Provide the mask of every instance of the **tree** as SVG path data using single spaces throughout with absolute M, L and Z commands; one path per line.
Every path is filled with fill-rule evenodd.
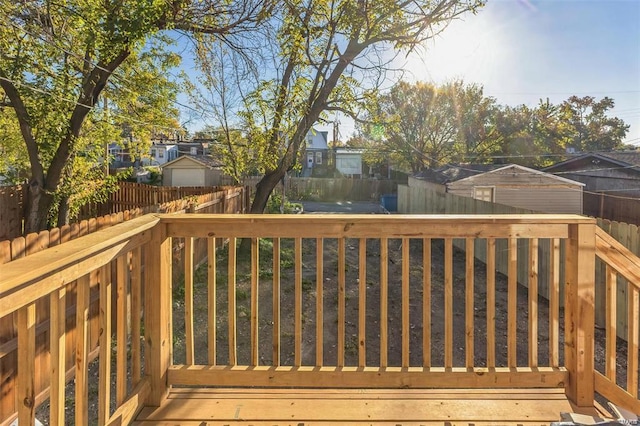
M 629 128 L 620 118 L 607 116 L 607 112 L 614 107 L 614 100 L 606 96 L 599 101 L 590 96 L 581 97 L 573 96 L 562 103 L 561 108 L 564 118 L 572 125 L 569 145 L 581 151 L 596 151 L 600 150 L 607 151 L 622 147 L 622 142 Z
M 438 86 L 428 83 L 418 82 L 414 84 L 400 82 L 379 98 L 379 116 L 370 118 L 376 123 L 363 125 L 372 139 L 378 133 L 379 142 L 376 148 L 389 157 L 396 165 L 410 170 L 415 173 L 425 168 L 433 168 L 449 162 L 459 162 L 470 159 L 481 161 L 491 155 L 496 148 L 497 142 L 493 120 L 496 107 L 494 98 L 484 96 L 482 87 L 474 84 L 465 84 L 460 80 Z
M 37 0 L 29 3 L 0 0 L 0 9 L 3 25 L 0 29 L 0 86 L 4 100 L 3 118 L 17 121 L 29 161 L 28 195 L 25 205 L 25 232 L 33 232 L 46 228 L 52 214 L 59 211 L 58 222 L 65 219 L 70 196 L 66 190 L 73 187 L 73 178 L 77 173 L 76 161 L 97 149 L 87 142 L 92 132 L 102 132 L 110 126 L 98 125 L 110 121 L 106 108 L 99 112 L 96 107 L 109 83 L 113 84 L 115 71 L 123 69 L 127 79 L 117 84 L 115 91 L 124 90 L 135 73 L 150 39 L 163 31 L 172 29 L 192 33 L 216 34 L 228 38 L 232 32 L 253 27 L 264 15 L 267 5 L 262 1 L 247 0 L 235 2 L 199 1 L 167 1 L 144 2 L 133 0 L 116 0 L 105 2 L 88 2 L 77 0 L 54 3 Z M 139 92 L 128 106 L 137 113 L 148 100 Z M 88 119 L 96 125 L 88 129 L 85 125 Z M 128 64 L 134 74 L 128 74 L 124 69 Z
M 389 53 L 409 50 L 443 30 L 449 21 L 469 11 L 474 11 L 483 4 L 482 0 L 395 1 L 391 0 L 368 1 L 308 0 L 285 0 L 280 3 L 263 34 L 265 39 L 273 40 L 274 51 L 262 50 L 267 62 L 258 68 L 265 70 L 252 92 L 246 97 L 241 117 L 249 141 L 263 169 L 264 177 L 258 182 L 251 213 L 262 213 L 270 194 L 287 172 L 295 166 L 306 136 L 313 124 L 333 113 L 340 112 L 353 116 L 375 101 L 377 90 L 389 66 Z

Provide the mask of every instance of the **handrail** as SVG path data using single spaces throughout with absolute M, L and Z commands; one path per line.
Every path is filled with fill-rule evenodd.
M 108 263 L 122 254 L 150 241 L 150 231 L 159 221 L 158 216 L 146 215 L 88 235 L 11 262 L 0 267 L 0 298 L 3 302 L 0 306 L 0 317 L 3 317 L 85 275 L 87 270 L 95 269 Z
M 613 403 L 633 412 L 640 414 L 638 358 L 640 343 L 639 329 L 640 325 L 640 258 L 598 226 L 596 230 L 596 256 L 605 263 L 605 283 L 604 294 L 606 307 L 605 324 L 605 359 L 604 372 L 596 371 L 594 375 L 595 385 L 595 390 Z M 627 323 L 627 354 L 626 361 L 618 352 L 617 336 L 618 310 L 621 300 L 617 300 L 621 296 L 626 299 Z M 624 365 L 626 376 L 626 388 L 618 384 L 622 379 L 618 368 L 619 364 Z M 619 288 L 624 285 L 618 279 L 618 274 L 626 280 L 626 287 Z
M 601 228 L 599 226 L 596 230 L 596 255 L 615 269 L 635 286 L 640 288 L 640 258 L 623 245 Z

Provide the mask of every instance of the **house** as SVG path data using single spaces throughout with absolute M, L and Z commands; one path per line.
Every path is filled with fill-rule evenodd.
M 409 176 L 407 184 L 411 187 L 420 187 L 437 191 L 438 192 L 446 192 L 446 185 L 451 182 L 482 173 L 501 167 L 500 165 L 484 164 L 467 164 L 463 165 L 447 165 L 434 169 L 427 169 L 413 176 Z
M 567 213 L 582 214 L 583 204 L 583 183 L 574 181 L 568 179 L 518 165 L 513 164 L 505 166 L 485 166 L 489 170 L 483 172 L 472 166 L 468 167 L 456 166 L 439 171 L 423 173 L 420 180 L 426 182 L 425 186 L 434 189 L 445 187 L 445 192 L 453 194 L 544 213 Z
M 303 160 L 301 176 L 308 177 L 317 174 L 321 174 L 320 170 L 326 170 L 326 167 L 329 160 L 328 131 L 322 131 L 311 129 L 305 139 L 306 143 L 304 147 L 302 156 Z
M 178 145 L 174 143 L 153 142 L 150 151 L 150 159 L 146 159 L 142 162 L 146 165 L 155 166 L 161 166 L 176 159 L 179 156 Z
M 209 147 L 213 141 L 210 139 L 194 139 L 189 142 L 180 142 L 177 144 L 179 156 L 185 155 L 198 156 L 204 156 L 209 154 Z
M 135 167 L 134 157 L 130 152 L 128 143 L 122 144 L 116 143 L 112 143 L 108 145 L 108 153 L 110 161 L 109 166 L 113 170 L 121 168 Z
M 343 176 L 361 178 L 363 175 L 363 168 L 362 155 L 364 150 L 360 149 L 344 148 L 337 148 L 334 150 L 335 162 L 335 167 Z
M 585 153 L 555 164 L 544 169 L 545 172 L 580 182 L 585 184 L 584 190 L 590 192 L 596 192 L 614 195 L 621 195 L 633 197 L 640 197 L 640 151 L 620 151 L 614 152 Z
M 172 161 L 167 163 L 162 166 L 163 186 L 172 186 L 176 187 L 187 186 L 212 186 L 221 185 L 222 175 L 222 164 L 208 156 L 201 156 L 183 155 Z

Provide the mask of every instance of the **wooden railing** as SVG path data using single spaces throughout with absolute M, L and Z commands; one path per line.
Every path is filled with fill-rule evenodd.
M 596 237 L 596 253 L 599 259 L 605 264 L 606 282 L 606 288 L 604 292 L 606 307 L 606 313 L 604 339 L 605 360 L 599 371 L 595 373 L 595 390 L 609 400 L 626 408 L 633 412 L 640 413 L 640 402 L 638 398 L 638 361 L 640 314 L 640 258 L 634 254 L 604 231 L 597 227 Z M 617 330 L 619 306 L 617 299 L 619 293 L 626 294 L 627 335 L 625 341 L 617 338 Z
M 194 283 L 191 264 L 186 265 L 184 291 L 177 305 L 185 308 L 173 317 L 175 358 L 180 364 L 168 368 L 169 386 L 194 385 L 332 387 L 555 387 L 565 385 L 569 396 L 580 405 L 593 404 L 593 287 L 595 220 L 573 216 L 321 216 L 266 216 L 222 217 L 161 217 L 167 237 L 186 238 L 188 248 L 195 239 L 208 238 L 211 249 L 208 278 Z M 553 243 L 552 309 L 540 310 L 536 288 L 538 260 L 536 247 L 543 239 Z M 517 243 L 526 242 L 532 248 L 528 263 L 530 298 L 518 296 Z M 506 241 L 511 269 L 505 282 L 494 270 L 497 242 Z M 566 283 L 564 351 L 561 346 L 559 295 L 561 281 Z M 472 255 L 477 244 L 487 248 L 487 267 L 479 270 Z M 214 263 L 216 239 L 229 240 L 226 256 Z M 238 262 L 237 240 L 251 247 L 247 265 Z M 566 245 L 564 277 L 560 277 L 560 240 Z M 437 277 L 430 273 L 436 262 L 443 262 L 443 273 Z M 454 249 L 454 241 L 464 240 L 466 253 Z M 538 325 L 544 321 L 550 338 L 539 334 Z M 375 255 L 377 266 L 372 270 L 370 258 Z M 442 260 L 434 256 L 435 249 L 442 251 Z M 194 307 L 194 300 L 208 302 Z M 497 299 L 504 300 L 499 313 Z M 286 251 L 291 260 L 282 261 Z
M 0 271 L 0 317 L 18 311 L 19 380 L 17 384 L 20 424 L 32 424 L 35 414 L 34 375 L 35 303 L 41 296 L 51 299 L 51 369 L 50 424 L 64 424 L 65 408 L 73 414 L 67 423 L 127 424 L 143 405 L 159 406 L 170 387 L 191 386 L 343 387 L 492 388 L 564 387 L 569 398 L 580 407 L 593 405 L 595 391 L 626 408 L 637 408 L 637 364 L 626 391 L 611 379 L 611 363 L 603 375 L 595 369 L 593 301 L 596 254 L 626 279 L 640 276 L 614 245 L 598 234 L 594 220 L 577 216 L 537 215 L 416 216 L 159 215 L 142 217 L 4 265 Z M 86 333 L 89 276 L 97 276 L 100 299 L 100 339 L 97 381 L 87 360 Z M 76 358 L 74 391 L 65 391 L 64 352 L 64 299 L 78 298 Z M 527 244 L 528 291 L 517 283 L 519 245 Z M 549 277 L 539 277 L 539 244 L 553 246 Z M 506 277 L 495 272 L 496 247 L 505 247 L 511 268 Z M 184 271 L 171 271 L 176 238 L 184 245 Z M 208 248 L 207 261 L 197 267 L 193 248 L 204 243 Z M 537 282 L 547 279 L 549 304 L 539 298 Z M 476 262 L 474 253 L 482 247 L 487 264 Z M 637 353 L 637 339 L 630 339 L 629 353 Z M 64 287 L 76 280 L 76 297 Z M 97 400 L 98 414 L 88 409 L 91 399 Z M 637 325 L 637 289 L 633 309 Z M 91 383 L 99 382 L 94 396 Z
M 156 270 L 148 259 L 157 259 L 157 245 L 152 244 L 158 218 L 149 214 L 11 262 L 0 268 L 0 318 L 16 312 L 18 335 L 18 368 L 15 388 L 19 425 L 33 424 L 37 406 L 47 397 L 36 393 L 38 388 L 35 375 L 37 314 L 36 307 L 44 297 L 49 300 L 50 375 L 49 408 L 49 425 L 78 424 L 127 424 L 151 392 L 149 368 L 142 365 L 153 360 L 153 350 L 157 344 L 155 340 L 150 340 L 152 326 L 159 323 L 152 310 Z M 90 293 L 99 292 L 99 330 L 90 330 Z M 66 348 L 69 328 L 74 328 L 74 368 L 67 372 Z M 93 332 L 99 334 L 98 367 L 89 365 L 90 336 Z M 70 304 L 75 304 L 75 328 L 70 325 L 65 312 Z M 147 347 L 143 352 L 141 347 L 142 324 L 146 325 Z M 66 387 L 66 374 L 76 377 L 73 389 Z M 115 407 L 112 403 L 112 368 L 115 369 Z M 90 402 L 97 403 L 97 413 L 90 410 Z M 65 408 L 73 408 L 70 417 L 65 418 Z M 74 404 L 67 403 L 67 391 L 73 398 Z M 143 284 L 143 262 L 146 267 Z M 91 283 L 97 283 L 97 288 L 91 288 Z
M 221 190 L 187 199 L 182 199 L 150 207 L 117 213 L 83 221 L 0 242 L 0 278 L 6 264 L 20 258 L 27 257 L 44 250 L 152 212 L 169 213 L 191 211 L 195 213 L 243 213 L 248 207 L 245 188 L 240 187 Z M 0 425 L 12 421 L 15 416 L 16 408 L 15 388 L 17 377 L 17 312 L 0 318 Z M 49 319 L 50 301 L 46 296 L 36 302 L 36 354 L 34 375 L 36 400 L 37 404 L 46 398 L 49 390 L 50 361 L 49 338 L 50 324 Z M 98 274 L 90 274 L 89 285 L 91 289 L 89 309 L 88 339 L 89 363 L 98 356 L 99 338 L 99 308 Z M 74 368 L 76 319 L 75 282 L 65 289 L 67 294 L 66 301 L 66 363 L 65 370 L 69 379 Z M 181 246 L 176 242 L 174 246 L 174 261 L 177 266 L 181 265 L 183 260 Z M 197 262 L 207 258 L 207 248 L 197 244 L 195 252 Z M 114 260 L 112 285 L 115 289 L 119 282 L 115 272 L 116 265 Z

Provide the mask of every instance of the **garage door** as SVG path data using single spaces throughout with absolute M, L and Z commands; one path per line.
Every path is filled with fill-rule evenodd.
M 172 186 L 205 186 L 204 170 L 194 169 L 174 169 L 172 173 Z

